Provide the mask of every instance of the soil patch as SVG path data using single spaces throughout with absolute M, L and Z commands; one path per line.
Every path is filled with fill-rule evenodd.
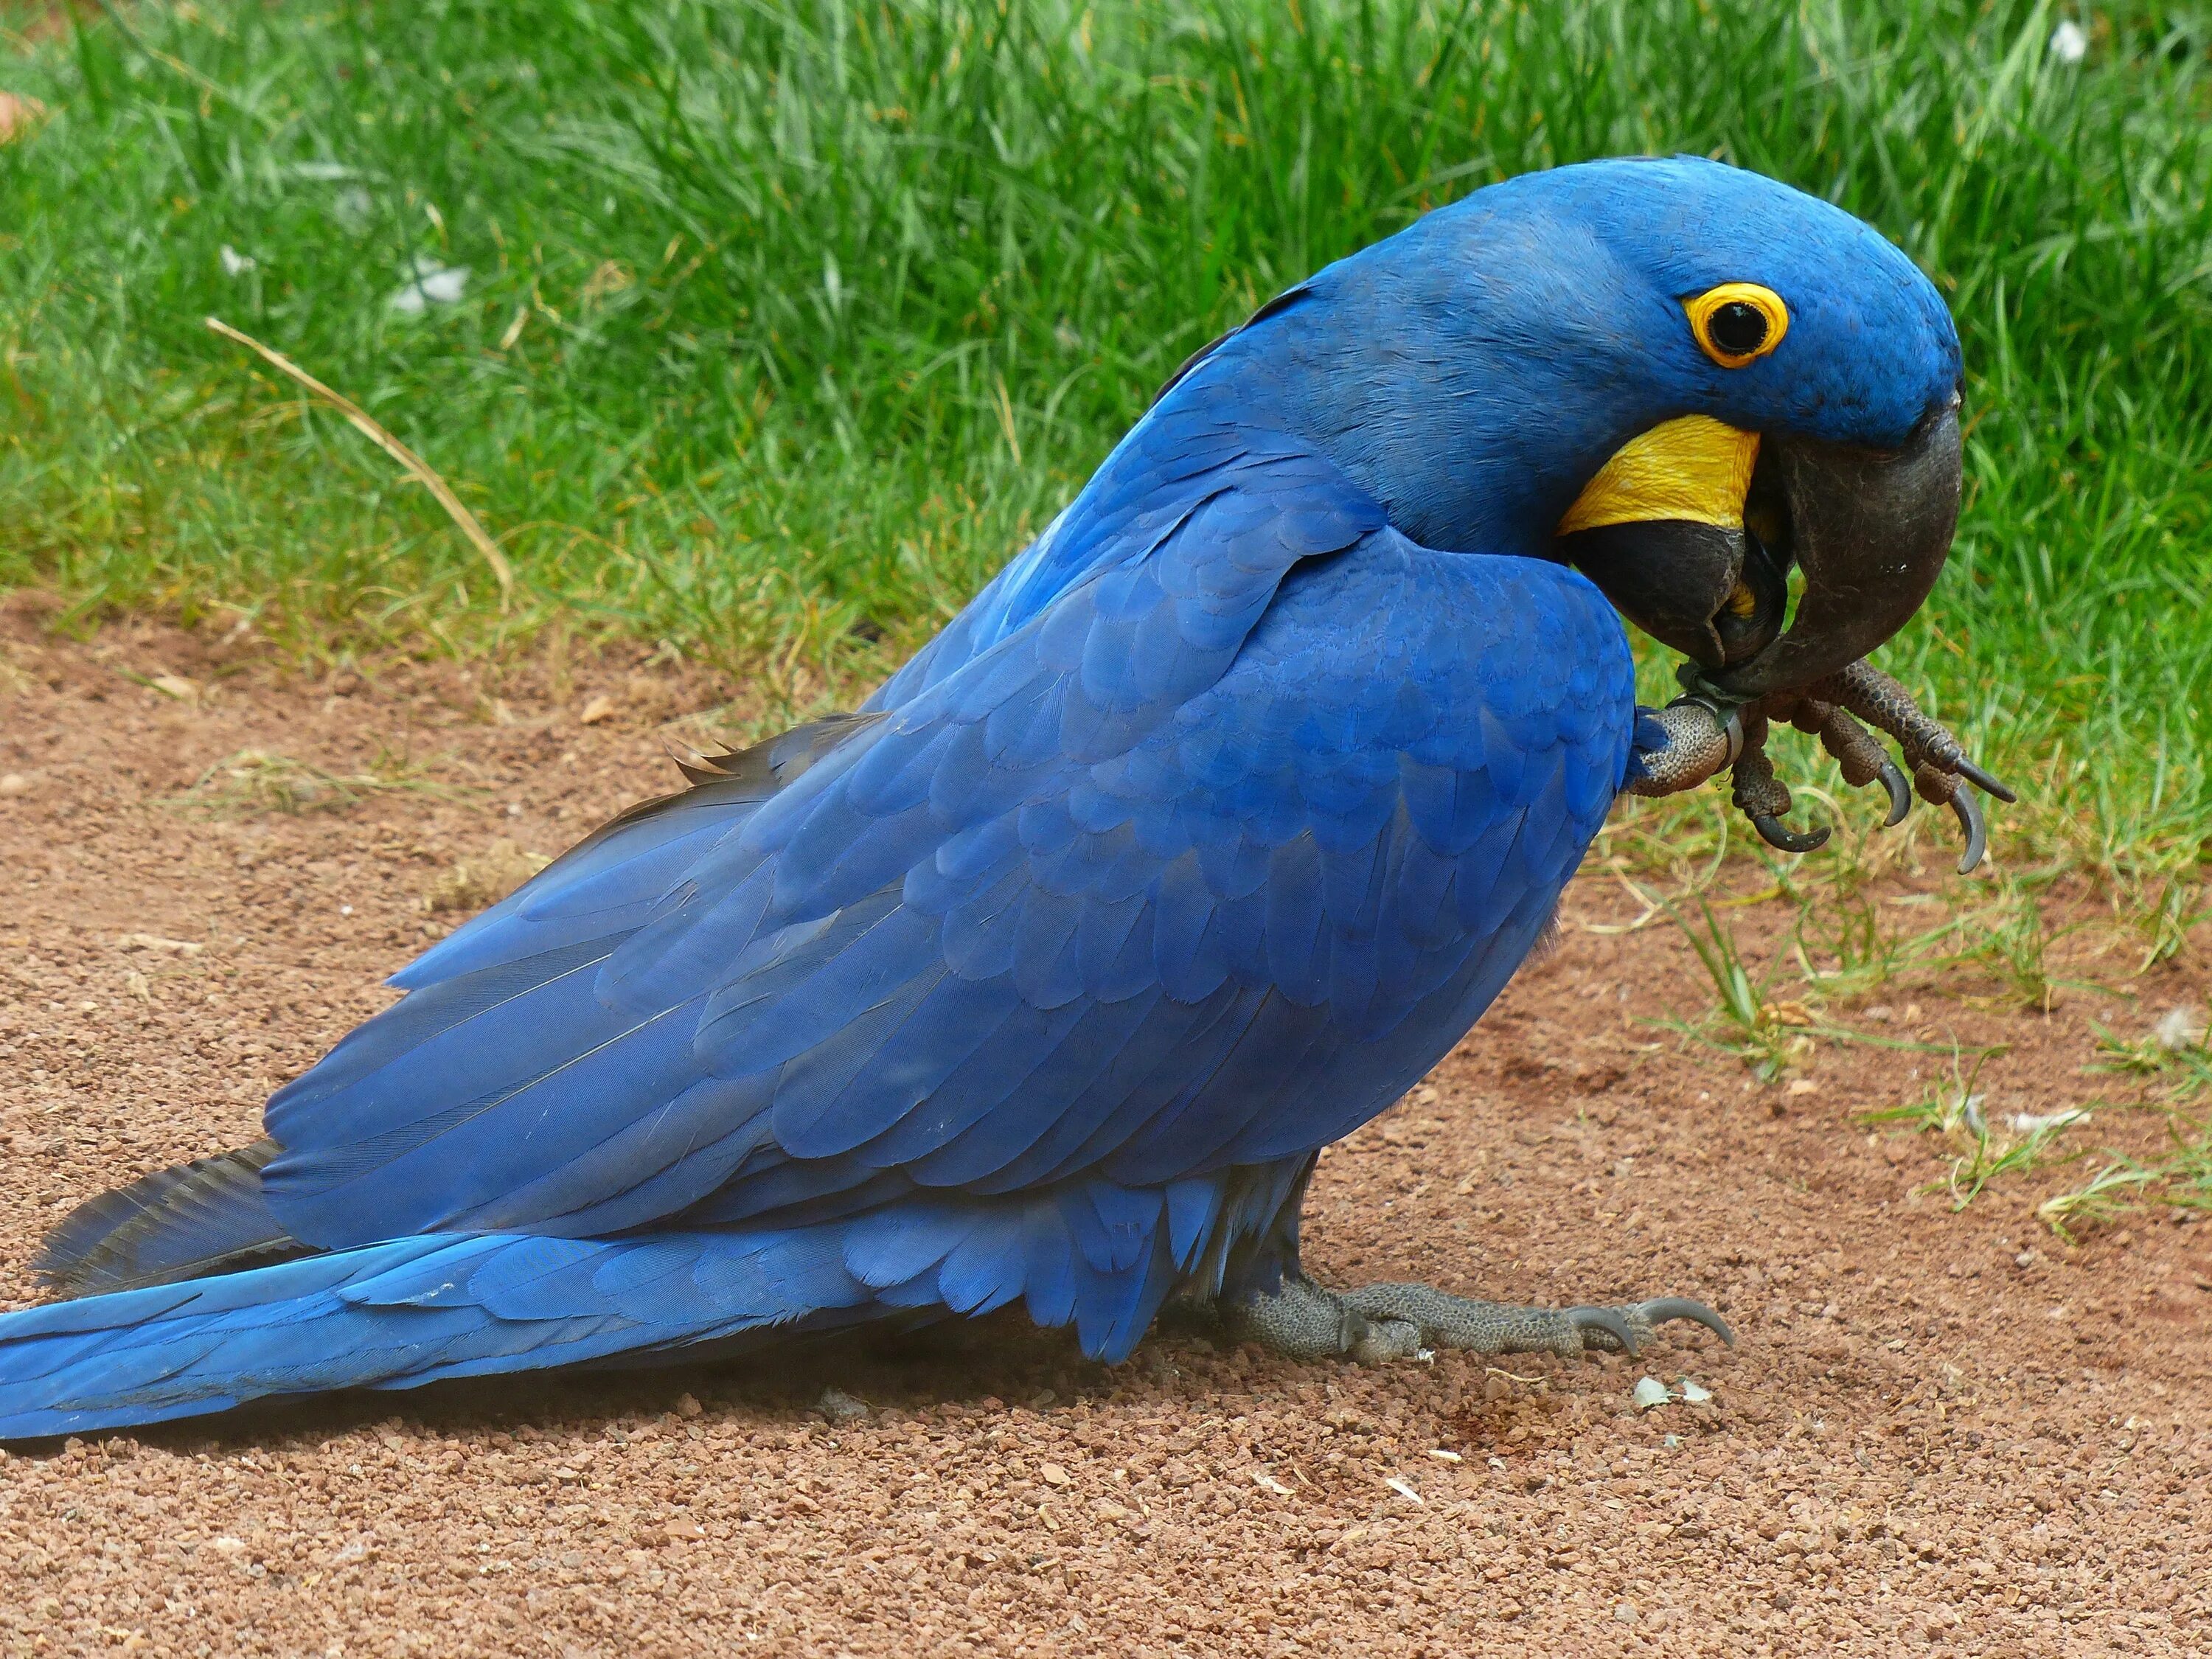
M 1687 944 L 1664 922 L 1614 933 L 1638 908 L 1611 883 L 1587 880 L 1569 896 L 1560 949 L 1525 973 L 1475 1035 L 1400 1108 L 1324 1156 L 1308 1215 L 1309 1266 L 1336 1283 L 1401 1278 L 1530 1302 L 1700 1295 L 1736 1322 L 1740 1349 L 1679 1334 L 1638 1362 L 1300 1365 L 1169 1328 L 1111 1371 L 1012 1319 L 892 1346 L 822 1347 L 773 1364 L 354 1395 L 0 1460 L 0 1644 L 11 1652 L 656 1654 L 2078 1654 L 2202 1652 L 2211 1644 L 2212 1228 L 2151 1209 L 2064 1246 L 2034 1218 L 2037 1200 L 2079 1177 L 2046 1170 L 2000 1181 L 1962 1213 L 1922 1189 L 1948 1162 L 1936 1138 L 1870 1133 L 1856 1115 L 1915 1098 L 1950 1062 L 1927 1051 L 1822 1046 L 1778 1085 L 1651 1024 L 1711 1001 Z M 447 666 L 295 681 L 150 624 L 58 643 L 16 613 L 0 635 L 0 1294 L 35 1300 L 27 1264 L 44 1230 L 76 1200 L 150 1168 L 250 1140 L 263 1097 L 391 997 L 380 982 L 458 914 L 633 799 L 674 785 L 656 729 L 730 694 L 680 665 L 598 658 L 560 686 Z M 1913 1041 L 2008 1043 L 1978 1079 L 1992 1112 L 2048 1114 L 2119 1086 L 2084 1074 L 2100 1022 L 2135 1030 L 2205 992 L 2198 966 L 2130 981 L 2139 1002 L 2071 992 L 2050 1012 L 2021 1012 L 1969 973 L 1914 995 L 1884 1029 Z M 2084 1145 L 2155 1139 L 2152 1123 L 2105 1111 Z M 1636 1409 L 1640 1377 L 1712 1398 Z M 1781 922 L 1757 904 L 1731 914 L 1754 945 Z

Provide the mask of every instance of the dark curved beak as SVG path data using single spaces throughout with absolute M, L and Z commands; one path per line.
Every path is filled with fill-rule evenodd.
M 1784 434 L 1763 437 L 1738 526 L 1656 517 L 1562 534 L 1558 551 L 1592 580 L 1628 619 L 1693 660 L 1714 689 L 1746 700 L 1808 685 L 1856 661 L 1897 632 L 1926 599 L 1948 556 L 1962 492 L 1961 443 L 1956 398 L 1923 420 L 1903 447 L 1885 452 Z M 1802 572 L 1803 591 L 1790 615 L 1787 577 L 1793 568 Z
M 1784 437 L 1771 442 L 1762 458 L 1786 512 L 1787 553 L 1804 574 L 1804 586 L 1788 629 L 1774 643 L 1712 678 L 1718 689 L 1747 698 L 1812 684 L 1863 658 L 1896 633 L 1923 604 L 1944 566 L 1954 537 L 1962 490 L 1962 447 L 1957 398 L 1922 422 L 1906 444 L 1893 453 Z M 1760 480 L 1754 478 L 1752 508 L 1756 517 Z

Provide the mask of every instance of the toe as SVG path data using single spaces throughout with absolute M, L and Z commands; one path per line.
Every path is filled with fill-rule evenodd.
M 1354 1315 L 1356 1323 L 1349 1336 L 1348 1352 L 1358 1363 L 1370 1365 L 1414 1357 L 1423 1350 L 1423 1330 L 1419 1324 L 1401 1319 L 1370 1317 Z
M 1736 1339 L 1726 1321 L 1708 1305 L 1689 1297 L 1670 1297 L 1648 1300 L 1634 1305 L 1628 1312 L 1650 1328 L 1676 1320 L 1687 1320 L 1702 1325 L 1717 1335 L 1731 1348 L 1736 1346 Z
M 1621 1310 L 1595 1306 L 1579 1306 L 1564 1310 L 1563 1316 L 1570 1329 L 1580 1334 L 1582 1346 L 1602 1347 L 1615 1345 L 1633 1358 L 1641 1352 L 1642 1342 L 1631 1320 Z M 1613 1340 L 1611 1344 L 1590 1341 L 1591 1335 L 1601 1333 Z

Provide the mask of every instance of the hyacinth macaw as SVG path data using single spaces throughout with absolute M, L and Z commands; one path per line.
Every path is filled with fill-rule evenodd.
M 92 1200 L 56 1230 L 41 1266 L 70 1298 L 0 1317 L 0 1437 L 50 1436 L 214 1412 L 256 1397 L 580 1364 L 696 1359 L 872 1322 L 919 1322 L 1017 1304 L 1106 1362 L 1127 1356 L 1170 1297 L 1212 1307 L 1235 1334 L 1297 1356 L 1375 1358 L 1445 1343 L 1488 1352 L 1639 1346 L 1669 1318 L 1726 1326 L 1695 1302 L 1526 1310 L 1389 1285 L 1340 1295 L 1300 1270 L 1297 1215 L 1317 1151 L 1384 1110 L 1462 1038 L 1532 948 L 1617 794 L 1686 787 L 1733 763 L 1737 800 L 1771 838 L 1801 845 L 1763 745 L 1771 720 L 1821 732 L 1854 783 L 1884 781 L 1901 813 L 1905 779 L 1854 714 L 1895 737 L 1923 797 L 1952 803 L 1979 845 L 1959 746 L 1864 660 L 1925 599 L 1948 548 L 1960 495 L 1960 343 L 1938 293 L 1901 252 L 1838 209 L 1743 170 L 1678 158 L 1572 166 L 1489 187 L 1301 282 L 1185 366 L 1066 510 L 861 709 L 700 768 L 694 787 L 630 811 L 395 975 L 406 994 L 267 1103 L 265 1140 Z M 1661 712 L 1637 708 L 1623 615 L 1686 654 L 1686 697 Z

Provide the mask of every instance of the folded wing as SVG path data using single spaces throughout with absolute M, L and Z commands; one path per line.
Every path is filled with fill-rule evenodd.
M 605 1234 L 649 1225 L 790 1224 L 874 1212 L 930 1191 L 972 1199 L 1061 1186 L 1128 1193 L 1304 1153 L 1381 1109 L 1458 1036 L 1525 954 L 1620 780 L 1630 720 L 1626 654 L 1610 611 L 1579 577 L 1526 561 L 1442 556 L 1405 544 L 1339 475 L 1292 450 L 1256 454 L 1249 443 L 1133 513 L 1073 586 L 894 708 L 804 744 L 805 765 L 705 784 L 590 842 L 399 976 L 410 994 L 270 1103 L 270 1208 L 296 1237 L 331 1248 L 434 1229 Z

